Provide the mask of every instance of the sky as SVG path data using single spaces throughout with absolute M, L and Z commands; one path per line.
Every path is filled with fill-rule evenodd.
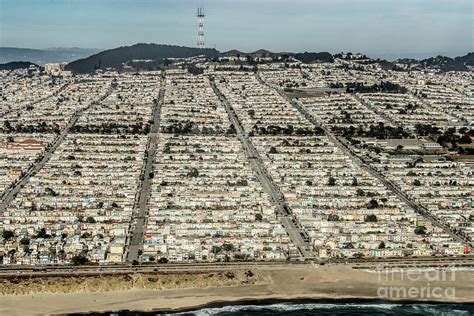
M 473 0 L 263 0 L 45 0 L 0 0 L 0 46 L 38 48 L 59 47 L 110 48 L 142 42 L 195 46 L 197 29 L 196 11 L 199 3 L 205 7 L 205 39 L 206 47 L 216 48 L 221 51 L 233 49 L 249 52 L 262 48 L 274 51 L 300 51 L 359 52 L 379 57 L 422 57 L 442 54 L 450 56 L 460 55 L 474 50 Z

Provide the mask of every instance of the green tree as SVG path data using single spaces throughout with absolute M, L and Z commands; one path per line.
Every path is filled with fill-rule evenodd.
M 376 216 L 377 215 L 371 214 L 369 216 L 368 214 L 365 218 L 365 222 L 377 222 L 378 220 Z
M 419 226 L 415 228 L 414 233 L 417 235 L 425 235 L 427 230 L 428 229 L 424 226 Z
M 46 232 L 45 228 L 41 228 L 38 232 L 36 236 L 36 238 L 51 238 L 51 235 L 46 233 Z
M 157 262 L 161 264 L 165 264 L 168 263 L 168 259 L 164 257 L 161 257 Z
M 211 252 L 214 254 L 219 254 L 222 250 L 222 248 L 218 246 L 212 246 Z
M 373 199 L 371 199 L 369 203 L 369 204 L 368 208 L 373 209 L 375 209 L 379 207 L 379 204 L 377 200 Z
M 75 255 L 77 256 L 73 256 L 71 260 L 72 264 L 77 266 L 78 265 L 84 265 L 88 263 L 89 263 L 89 259 L 83 255 Z
M 189 177 L 197 177 L 199 176 L 199 172 L 196 168 L 192 168 L 188 174 Z
M 20 241 L 20 244 L 26 246 L 28 246 L 30 243 L 30 239 L 25 237 L 26 238 L 22 238 Z
M 234 251 L 235 248 L 233 244 L 228 243 L 224 243 L 222 247 L 224 251 L 228 252 L 230 251 Z
M 9 230 L 6 230 L 2 232 L 2 236 L 5 240 L 9 240 L 15 236 L 14 232 L 13 232 Z

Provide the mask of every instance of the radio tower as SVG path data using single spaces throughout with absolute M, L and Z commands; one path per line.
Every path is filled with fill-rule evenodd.
M 204 11 L 204 7 L 198 6 L 197 13 L 198 26 L 197 39 L 197 47 L 199 48 L 203 48 L 205 47 L 204 40 L 204 18 L 205 16 Z

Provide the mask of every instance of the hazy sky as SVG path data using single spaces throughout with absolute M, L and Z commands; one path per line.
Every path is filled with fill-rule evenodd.
M 109 48 L 141 42 L 148 42 L 196 46 L 196 10 L 198 3 L 204 4 L 206 13 L 205 28 L 206 47 L 215 47 L 221 51 L 235 48 L 244 51 L 251 51 L 261 48 L 277 51 L 321 51 L 338 52 L 343 51 L 362 52 L 374 55 L 419 55 L 438 53 L 450 55 L 462 54 L 473 50 L 473 0 L 467 0 L 260 0 L 206 0 L 202 1 L 180 0 L 0 0 L 0 46 L 41 48 L 52 47 L 82 47 Z

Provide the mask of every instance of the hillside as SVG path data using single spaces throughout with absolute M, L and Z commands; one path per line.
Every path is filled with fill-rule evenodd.
M 302 53 L 297 53 L 294 57 L 304 63 L 323 62 L 327 62 L 331 63 L 335 61 L 333 57 L 330 53 L 326 52 L 315 53 L 311 52 L 306 52 Z
M 11 70 L 28 68 L 32 65 L 38 67 L 38 65 L 34 64 L 34 63 L 22 61 L 17 61 L 19 62 L 10 62 L 2 64 L 0 64 L 0 70 Z
M 123 64 L 133 60 L 152 60 L 156 64 L 162 64 L 166 58 L 182 58 L 191 57 L 199 55 L 204 55 L 210 58 L 218 57 L 219 53 L 216 49 L 202 49 L 170 45 L 148 44 L 141 43 L 130 46 L 125 46 L 104 51 L 85 58 L 74 61 L 66 65 L 65 69 L 70 70 L 75 73 L 92 73 L 98 69 L 114 68 L 120 70 Z
M 474 53 L 472 52 L 462 56 L 460 56 L 453 58 L 437 55 L 439 56 L 423 59 L 422 60 L 408 59 L 406 58 L 397 60 L 396 63 L 405 64 L 411 66 L 417 66 L 417 65 L 423 69 L 429 68 L 434 69 L 438 69 L 443 72 L 454 71 L 468 71 L 468 66 L 474 66 Z
M 26 60 L 39 65 L 43 65 L 46 63 L 57 63 L 70 62 L 77 59 L 89 56 L 100 51 L 99 49 L 75 48 L 58 48 L 38 49 L 7 47 L 0 47 L 0 63 L 7 63 L 17 61 L 22 61 Z
M 453 59 L 456 61 L 462 63 L 467 66 L 469 66 L 474 67 L 474 52 L 471 52 L 467 54 L 464 56 L 460 56 Z
M 420 65 L 424 68 L 435 68 L 440 70 L 444 72 L 451 71 L 466 71 L 469 69 L 462 62 L 449 57 L 443 56 L 435 56 L 437 57 L 433 57 L 426 59 L 420 61 Z

